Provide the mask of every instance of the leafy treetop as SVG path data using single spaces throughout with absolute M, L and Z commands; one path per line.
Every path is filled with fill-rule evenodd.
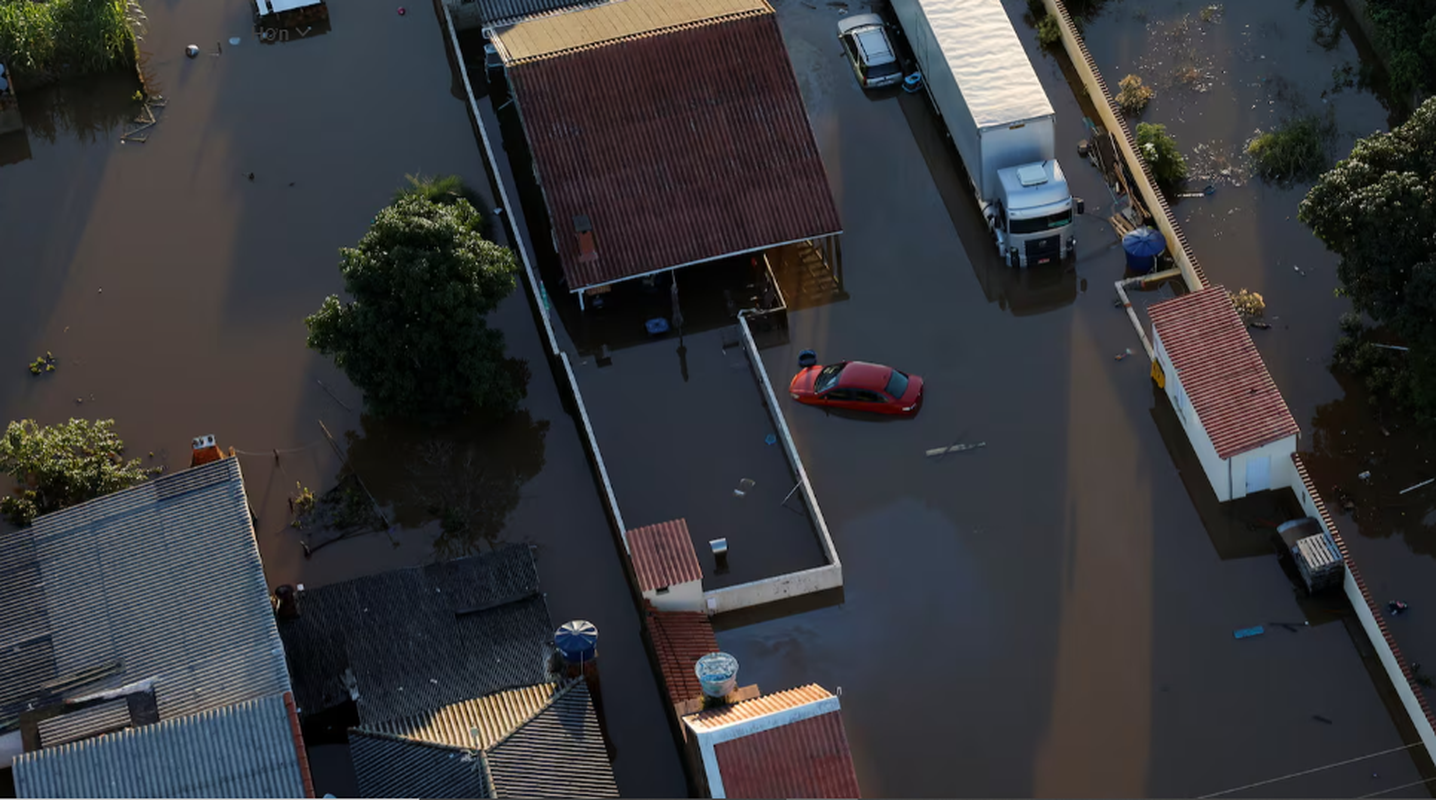
M 0 510 L 14 525 L 29 525 L 35 517 L 131 487 L 158 473 L 161 468 L 143 469 L 138 459 L 126 462 L 122 457 L 124 444 L 113 431 L 114 420 L 90 421 L 73 419 L 65 423 L 44 427 L 31 420 L 11 422 L 0 440 L 0 471 L 15 479 L 21 485 L 0 501 Z

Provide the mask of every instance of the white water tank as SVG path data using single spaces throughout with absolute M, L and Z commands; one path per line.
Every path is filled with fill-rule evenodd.
M 695 673 L 706 696 L 720 699 L 732 693 L 736 687 L 738 667 L 737 659 L 727 653 L 717 652 L 706 655 L 699 659 L 695 667 Z

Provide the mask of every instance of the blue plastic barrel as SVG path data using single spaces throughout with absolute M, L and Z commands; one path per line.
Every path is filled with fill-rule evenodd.
M 1126 257 L 1127 269 L 1133 274 L 1149 274 L 1155 267 L 1156 259 L 1166 248 L 1165 238 L 1161 232 L 1146 226 L 1131 231 L 1123 237 L 1122 244 Z

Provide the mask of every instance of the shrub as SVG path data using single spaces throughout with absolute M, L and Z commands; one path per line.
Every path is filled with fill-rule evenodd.
M 1135 115 L 1142 112 L 1155 94 L 1154 89 L 1145 85 L 1140 77 L 1134 74 L 1129 74 L 1119 82 L 1119 92 L 1116 99 L 1119 106 L 1127 115 Z
M 1163 124 L 1139 123 L 1137 130 L 1137 138 L 1138 148 L 1149 165 L 1158 181 L 1167 190 L 1179 185 L 1188 175 L 1188 166 L 1177 145 L 1175 138 L 1167 132 Z
M 1044 47 L 1055 47 L 1061 44 L 1061 30 L 1057 18 L 1048 15 L 1039 20 L 1037 27 L 1039 42 Z
M 1251 320 L 1259 318 L 1264 314 L 1265 306 L 1264 300 L 1261 295 L 1243 288 L 1238 292 L 1229 294 L 1234 307 L 1244 319 Z
M 1315 178 L 1325 168 L 1327 161 L 1326 144 L 1334 130 L 1334 123 L 1309 115 L 1280 124 L 1273 130 L 1259 135 L 1248 144 L 1247 152 L 1253 159 L 1257 173 L 1270 180 L 1306 180 Z
M 0 63 L 4 63 L 19 87 L 36 86 L 66 77 L 134 67 L 137 55 L 135 38 L 127 14 L 125 0 L 49 0 L 45 3 L 26 0 L 0 0 Z

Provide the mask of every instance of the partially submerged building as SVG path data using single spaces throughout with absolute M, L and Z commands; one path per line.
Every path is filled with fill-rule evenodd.
M 1293 486 L 1297 482 L 1292 463 L 1300 430 L 1223 286 L 1214 286 L 1154 305 L 1150 308 L 1155 356 L 1151 374 L 1171 402 L 1219 501 L 1227 501 L 1274 488 Z
M 212 437 L 196 439 L 192 468 L 38 518 L 31 526 L 0 537 L 0 632 L 0 739 L 6 767 L 13 757 L 19 796 L 312 796 L 303 748 L 289 705 L 290 682 L 256 543 L 239 464 L 219 451 Z M 196 761 L 181 775 L 175 768 L 188 759 L 216 752 L 228 753 L 227 761 Z
M 528 17 L 491 28 L 491 40 L 507 74 L 549 218 L 553 243 L 567 288 L 583 297 L 607 292 L 614 284 L 729 258 L 747 263 L 773 249 L 798 247 L 817 254 L 840 275 L 840 219 L 773 10 L 765 0 L 621 0 Z
M 567 670 L 554 645 L 554 633 L 531 550 L 525 546 L 507 546 L 485 555 L 379 574 L 299 593 L 294 613 L 280 622 L 302 714 L 307 717 L 348 711 L 350 752 L 362 797 L 617 797 L 617 790 L 595 704 L 592 672 Z

